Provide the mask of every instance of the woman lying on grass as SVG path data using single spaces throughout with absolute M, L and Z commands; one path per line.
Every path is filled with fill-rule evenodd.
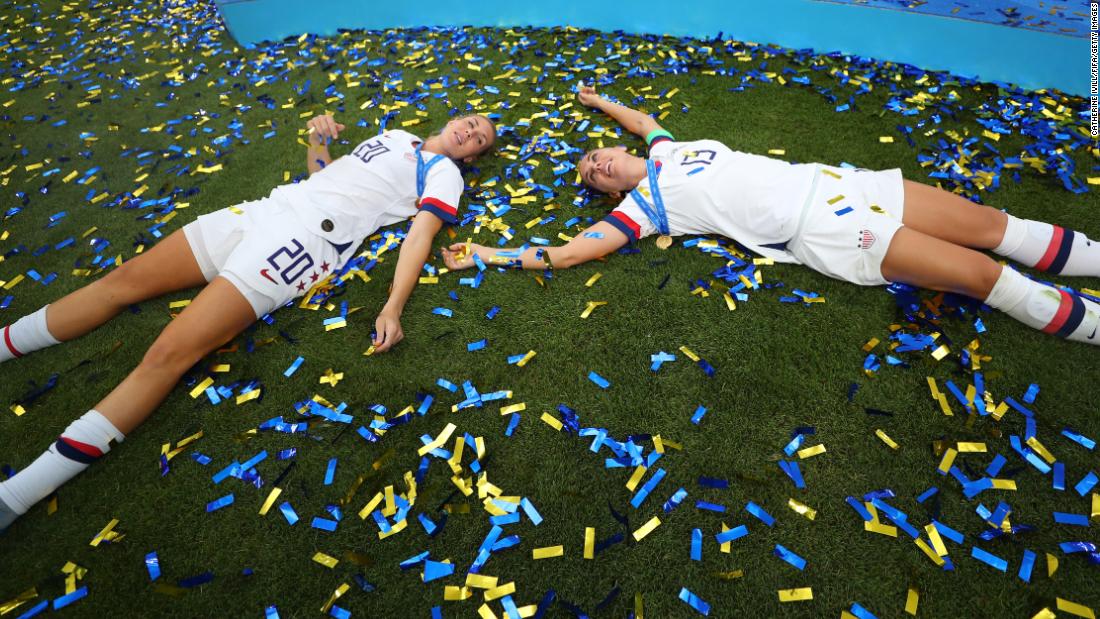
M 1063 275 L 1100 276 L 1100 245 L 1081 234 L 1045 223 L 1019 219 L 987 206 L 979 206 L 947 191 L 903 179 L 899 169 L 879 171 L 841 169 L 822 164 L 796 164 L 735 151 L 712 139 L 678 143 L 647 114 L 603 99 L 590 87 L 581 88 L 578 97 L 581 102 L 603 111 L 633 133 L 647 139 L 649 159 L 632 156 L 621 147 L 589 151 L 577 165 L 584 184 L 623 201 L 604 219 L 562 246 L 522 251 L 454 243 L 444 254 L 449 269 L 470 268 L 476 254 L 483 263 L 516 265 L 526 269 L 567 268 L 603 256 L 643 237 L 658 234 L 657 246 L 667 249 L 673 236 L 721 234 L 776 262 L 804 264 L 828 276 L 862 285 L 902 282 L 926 288 L 961 293 L 981 300 L 1031 327 L 1065 338 L 1097 345 L 1100 304 L 1033 281 L 974 249 L 987 249 L 1037 269 Z
M 433 239 L 444 223 L 454 224 L 464 184 L 456 161 L 470 162 L 491 148 L 496 137 L 494 124 L 485 116 L 471 115 L 449 121 L 442 131 L 423 141 L 402 130 L 389 131 L 360 143 L 351 154 L 332 160 L 326 146 L 345 127 L 326 114 L 309 120 L 308 180 L 278 187 L 266 198 L 203 216 L 103 277 L 1 330 L 0 363 L 84 334 L 109 320 L 127 306 L 174 291 L 206 285 L 193 301 L 162 331 L 140 363 L 109 395 L 64 431 L 58 441 L 28 467 L 0 485 L 0 530 L 108 451 L 110 441 L 121 441 L 154 411 L 186 371 L 214 349 L 232 339 L 255 320 L 299 297 L 353 256 L 357 247 L 380 227 L 414 218 L 401 248 L 389 298 L 376 320 L 375 350 L 386 351 L 403 338 L 400 317 L 430 250 Z M 6 363 L 2 372 L 11 376 L 17 369 Z

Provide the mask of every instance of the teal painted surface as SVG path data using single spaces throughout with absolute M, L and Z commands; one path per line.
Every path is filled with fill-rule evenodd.
M 503 0 L 472 2 L 442 2 L 435 0 L 412 2 L 365 2 L 354 0 L 315 0 L 305 3 L 295 0 L 221 0 L 217 3 L 230 31 L 242 43 L 251 44 L 305 33 L 334 34 L 340 29 L 375 29 L 467 25 L 483 27 L 539 26 L 546 27 L 565 25 L 602 30 L 709 38 L 721 32 L 723 37 L 795 48 L 811 48 L 820 53 L 835 51 L 903 63 L 989 81 L 1011 82 L 1028 89 L 1055 88 L 1071 94 L 1089 95 L 1089 54 L 1088 39 L 930 14 L 814 0 L 770 0 L 766 2 L 703 0 L 681 3 L 633 0 L 625 15 L 619 2 L 516 3 Z M 669 13 L 669 5 L 683 8 Z

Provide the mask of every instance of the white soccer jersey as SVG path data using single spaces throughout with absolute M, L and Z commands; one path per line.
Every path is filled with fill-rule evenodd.
M 782 249 L 796 232 L 803 205 L 811 189 L 817 164 L 793 164 L 762 156 L 735 151 L 714 140 L 676 142 L 664 135 L 658 135 L 650 142 L 650 158 L 660 166 L 658 182 L 672 236 L 718 234 L 734 239 L 754 252 L 779 262 L 798 263 L 798 259 Z M 630 194 L 604 219 L 624 232 L 632 241 L 657 233 L 657 229 Z M 643 179 L 637 188 L 652 205 L 647 179 Z
M 415 215 L 419 209 L 430 211 L 448 224 L 457 223 L 457 209 L 463 188 L 462 176 L 456 164 L 446 157 L 432 166 L 427 176 L 423 195 L 418 200 L 416 183 L 417 173 L 416 144 L 423 141 L 403 130 L 391 130 L 362 142 L 349 154 L 340 157 L 299 183 L 279 186 L 272 191 L 271 197 L 291 205 L 296 216 L 307 231 L 319 235 L 337 246 L 341 254 L 348 246 L 356 246 L 380 227 L 399 222 Z M 436 154 L 422 151 L 422 158 L 427 164 Z

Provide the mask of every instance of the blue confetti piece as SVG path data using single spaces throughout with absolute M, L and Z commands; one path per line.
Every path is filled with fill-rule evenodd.
M 720 513 L 726 513 L 727 510 L 725 506 L 704 501 L 696 501 L 696 508 L 698 509 Z
M 744 509 L 770 527 L 774 526 L 776 520 L 769 513 L 756 503 L 749 501 Z
M 1096 446 L 1096 442 L 1093 440 L 1075 432 L 1068 428 L 1064 428 L 1061 434 L 1076 443 L 1089 450 L 1093 450 Z
M 773 552 L 773 553 L 787 563 L 800 570 L 804 570 L 806 564 L 806 560 L 783 546 L 777 543 Z
M 1073 514 L 1061 512 L 1053 512 L 1053 517 L 1056 523 L 1075 526 L 1080 526 L 1089 527 L 1089 517 L 1086 515 Z
M 718 489 L 728 489 L 729 485 L 728 480 L 710 477 L 700 476 L 698 480 L 698 484 L 704 487 Z
M 691 592 L 686 587 L 682 587 L 679 593 L 679 598 L 699 613 L 705 616 L 709 616 L 710 605 Z
M 351 612 L 338 606 L 334 605 L 330 608 L 329 615 L 338 619 L 348 619 L 352 616 Z
M 272 605 L 265 608 L 265 619 L 281 619 L 278 612 L 276 605 Z
M 662 468 L 658 468 L 657 470 L 637 492 L 631 501 L 631 505 L 635 508 L 639 508 L 650 493 L 665 476 L 667 472 Z
M 1036 553 L 1029 550 L 1025 549 L 1024 554 L 1018 573 L 1018 577 L 1025 582 L 1030 582 L 1032 572 L 1036 557 Z
M 158 555 L 155 551 L 146 555 L 145 560 L 145 564 L 151 581 L 156 581 L 161 576 L 161 572 Z
M 482 339 L 477 341 L 471 342 L 467 346 L 467 350 L 470 352 L 484 349 L 487 345 L 487 339 Z
M 1007 568 L 1007 561 L 975 546 L 972 549 L 972 557 L 1002 572 L 1006 572 Z
M 87 596 L 88 592 L 87 586 L 83 586 L 68 594 L 60 597 L 54 600 L 52 607 L 54 611 L 59 610 Z
M 338 522 L 334 520 L 318 517 L 314 517 L 311 523 L 311 527 L 317 529 L 332 532 L 336 529 Z
M 1078 494 L 1083 497 L 1084 496 L 1097 485 L 1100 480 L 1095 472 L 1090 471 L 1089 473 L 1076 484 L 1075 489 Z
M 878 619 L 875 615 L 854 601 L 849 612 L 859 619 Z
M 486 314 L 486 318 L 490 320 L 494 319 L 500 310 L 500 306 L 493 306 Z
M 430 560 L 426 560 L 424 564 L 424 583 L 429 582 L 452 575 L 456 569 L 454 563 L 443 563 Z
M 922 503 L 930 498 L 935 495 L 938 491 L 937 487 L 934 486 L 929 488 L 918 496 L 916 499 L 918 503 Z
M 332 484 L 337 464 L 338 459 L 334 457 L 330 459 L 327 466 L 323 484 L 327 486 Z
M 836 211 L 835 210 L 835 215 L 838 216 L 842 216 L 853 211 L 854 210 L 852 207 L 848 206 Z
M 449 318 L 453 317 L 453 311 L 450 309 L 441 307 L 437 307 L 432 310 L 432 314 L 443 316 Z
M 279 507 L 280 510 L 286 520 L 287 520 L 288 524 L 292 526 L 298 522 L 299 518 L 297 514 L 289 502 L 284 502 Z
M 715 536 L 718 543 L 722 544 L 736 540 L 747 535 L 749 531 L 746 525 L 741 525 L 727 531 L 721 532 Z
M 690 553 L 691 560 L 698 561 L 702 561 L 702 530 L 698 528 L 692 529 Z
M 703 405 L 699 405 L 693 414 L 691 418 L 691 422 L 696 425 L 700 423 L 702 419 L 707 412 L 707 410 Z
M 505 436 L 510 437 L 512 436 L 514 432 L 520 421 L 521 417 L 519 413 L 512 413 L 510 417 L 509 423 L 505 431 Z
M 234 494 L 231 493 L 207 504 L 206 509 L 207 513 L 213 512 L 230 505 L 234 503 Z
M 610 382 L 595 372 L 591 370 L 588 375 L 588 379 L 595 384 L 601 388 L 606 389 L 610 386 Z
M 663 510 L 667 513 L 678 507 L 687 496 L 687 490 L 681 487 L 664 503 Z
M 543 519 L 535 507 L 528 498 L 525 497 L 521 499 L 520 505 L 524 512 L 534 525 L 540 525 Z

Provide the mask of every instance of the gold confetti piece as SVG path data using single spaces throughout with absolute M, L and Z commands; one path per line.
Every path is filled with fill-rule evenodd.
M 374 354 L 376 349 L 374 345 L 371 345 L 363 354 L 363 356 L 370 356 Z
M 488 590 L 497 587 L 498 578 L 479 574 L 468 573 L 466 579 L 465 586 L 468 587 Z
M 626 489 L 632 492 L 636 490 L 638 484 L 645 474 L 648 469 L 643 465 L 638 465 L 635 469 L 631 476 L 626 483 Z
M 861 348 L 865 352 L 869 352 L 876 346 L 881 342 L 878 338 L 872 338 Z
M 602 277 L 602 273 L 597 272 L 588 279 L 585 284 L 586 287 L 591 287 Z
M 634 615 L 635 619 L 644 619 L 643 606 L 642 594 L 640 592 L 636 592 L 634 600 Z
M 637 530 L 633 532 L 633 536 L 636 541 L 640 541 L 650 533 L 658 526 L 661 524 L 659 517 L 655 516 Z
M 194 399 L 198 397 L 209 387 L 215 382 L 211 377 L 207 377 L 197 385 L 190 392 L 190 396 Z
M 1095 521 L 1100 521 L 1100 494 L 1093 493 L 1091 503 L 1091 519 Z
M 776 155 L 781 156 L 785 155 L 785 150 L 783 149 L 770 149 L 767 151 L 769 155 Z
M 732 541 L 728 541 L 720 544 L 720 552 L 727 554 L 731 553 Z M 730 530 L 729 526 L 724 522 L 722 522 L 722 527 L 721 532 L 726 532 Z
M 487 603 L 483 603 L 478 609 L 478 613 L 481 619 L 497 619 L 496 615 L 492 610 Z
M 526 403 L 517 403 L 508 406 L 502 407 L 500 411 L 500 415 L 506 415 L 512 413 L 521 411 L 526 410 Z
M 0 604 L 0 617 L 13 611 L 27 602 L 36 598 L 39 596 L 36 588 L 32 587 L 4 603 Z
M 186 299 L 188 300 L 184 300 L 174 301 L 169 303 L 169 309 L 176 309 L 186 307 L 191 303 L 191 299 Z
M 1031 617 L 1034 619 L 1056 619 L 1056 614 L 1049 610 L 1050 609 L 1045 607 Z
M 1017 488 L 1015 480 L 1009 479 L 992 479 L 993 489 L 1002 490 L 1010 490 L 1014 491 L 1018 489 Z
M 259 516 L 266 516 L 268 512 L 280 495 L 283 490 L 279 487 L 273 487 L 264 502 L 259 512 Z
M 1048 577 L 1052 577 L 1056 572 L 1058 568 L 1059 564 L 1057 557 L 1049 553 L 1046 553 L 1047 565 Z
M 986 453 L 986 443 L 968 442 L 959 442 L 957 445 L 957 450 L 961 453 Z
M 1032 436 L 1024 442 L 1037 453 L 1049 464 L 1053 464 L 1056 460 L 1055 456 L 1039 441 L 1037 437 Z
M 583 558 L 589 560 L 594 559 L 595 531 L 595 527 L 586 527 L 585 532 Z
M 841 200 L 843 200 L 845 196 L 841 194 L 827 200 L 828 205 L 833 205 L 840 201 Z
M 549 413 L 545 411 L 541 417 L 541 420 L 558 431 L 561 431 L 563 424 Z
M 875 434 L 887 445 L 891 448 L 895 450 L 899 449 L 899 445 L 881 429 L 876 429 Z
M 915 616 L 917 612 L 919 600 L 919 594 L 916 588 L 909 586 L 905 608 L 905 612 L 911 615 Z
M 826 452 L 826 447 L 822 444 L 805 448 L 798 451 L 797 454 L 800 459 L 806 459 Z
M 729 311 L 736 311 L 736 303 L 733 298 L 730 294 L 728 290 L 723 293 L 723 299 L 725 302 Z
M 891 136 L 880 136 L 879 138 L 879 142 L 882 143 L 893 143 L 895 139 Z
M 780 602 L 786 602 L 807 601 L 813 599 L 812 587 L 804 587 L 806 588 L 801 588 L 778 590 L 778 597 Z
M 236 399 L 236 404 L 239 405 L 258 398 L 260 396 L 262 389 L 258 388 L 247 393 L 239 395 Z
M 938 401 L 942 412 L 947 416 L 953 416 L 953 412 L 950 407 L 946 394 L 941 392 L 938 397 Z
M 17 416 L 22 416 L 26 411 L 22 405 L 16 404 L 10 405 L 10 410 Z
M 327 614 L 337 599 L 338 599 L 350 589 L 350 585 L 346 583 L 342 583 L 333 593 L 325 604 L 321 609 L 321 612 Z
M 1056 599 L 1057 609 L 1081 617 L 1088 619 L 1096 619 L 1096 615 L 1090 607 L 1057 597 Z
M 378 539 L 380 540 L 385 539 L 402 531 L 406 528 L 407 524 L 407 519 L 400 521 L 394 525 L 390 531 L 386 533 L 380 532 L 378 534 Z
M 864 524 L 865 530 L 871 532 L 897 538 L 897 528 L 893 526 L 884 524 L 877 522 L 869 522 L 865 521 Z
M 925 542 L 919 538 L 913 541 L 936 565 L 941 567 L 945 564 L 945 560 L 939 555 Z
M 1100 185 L 1100 177 L 1087 177 L 1087 183 L 1091 185 Z
M 418 456 L 422 456 L 431 451 L 441 446 L 448 441 L 451 435 L 457 427 L 452 423 L 449 422 L 437 438 L 427 445 L 422 446 L 418 451 Z
M 564 555 L 564 545 L 557 545 L 557 546 L 537 548 L 532 550 L 532 559 L 536 560 L 548 558 L 560 557 Z
M 444 601 L 462 601 L 472 597 L 473 593 L 468 587 L 445 586 L 444 597 Z
M 787 505 L 794 511 L 812 521 L 815 520 L 817 514 L 816 510 L 792 498 L 790 498 Z
M 744 577 L 743 576 L 743 570 L 737 570 L 721 572 L 715 572 L 713 575 L 723 580 L 732 580 Z
M 948 473 L 958 452 L 953 448 L 948 448 L 938 468 L 942 473 Z
M 96 547 L 113 532 L 114 527 L 119 523 L 119 519 L 112 519 L 90 542 L 90 546 Z
M 682 346 L 678 349 L 686 356 L 694 362 L 698 362 L 700 359 L 697 355 L 686 346 Z
M 328 384 L 334 387 L 344 378 L 344 372 L 335 372 L 329 367 L 319 379 L 319 384 Z
M 932 543 L 932 547 L 939 556 L 946 556 L 948 552 L 940 534 L 937 528 L 933 524 L 925 525 L 925 530 L 928 535 L 930 540 Z
M 595 309 L 602 306 L 608 303 L 605 301 L 589 301 L 586 305 L 586 309 L 581 313 L 580 318 L 584 319 L 588 318 Z
M 484 599 L 487 601 L 491 601 L 511 594 L 515 592 L 515 582 L 509 582 L 502 585 L 489 589 L 484 592 Z
M 312 558 L 313 561 L 328 568 L 332 569 L 339 563 L 338 559 L 324 553 L 318 551 Z
M 931 356 L 938 361 L 942 360 L 945 357 L 950 353 L 950 349 L 945 345 L 941 345 L 941 346 L 931 353 Z

